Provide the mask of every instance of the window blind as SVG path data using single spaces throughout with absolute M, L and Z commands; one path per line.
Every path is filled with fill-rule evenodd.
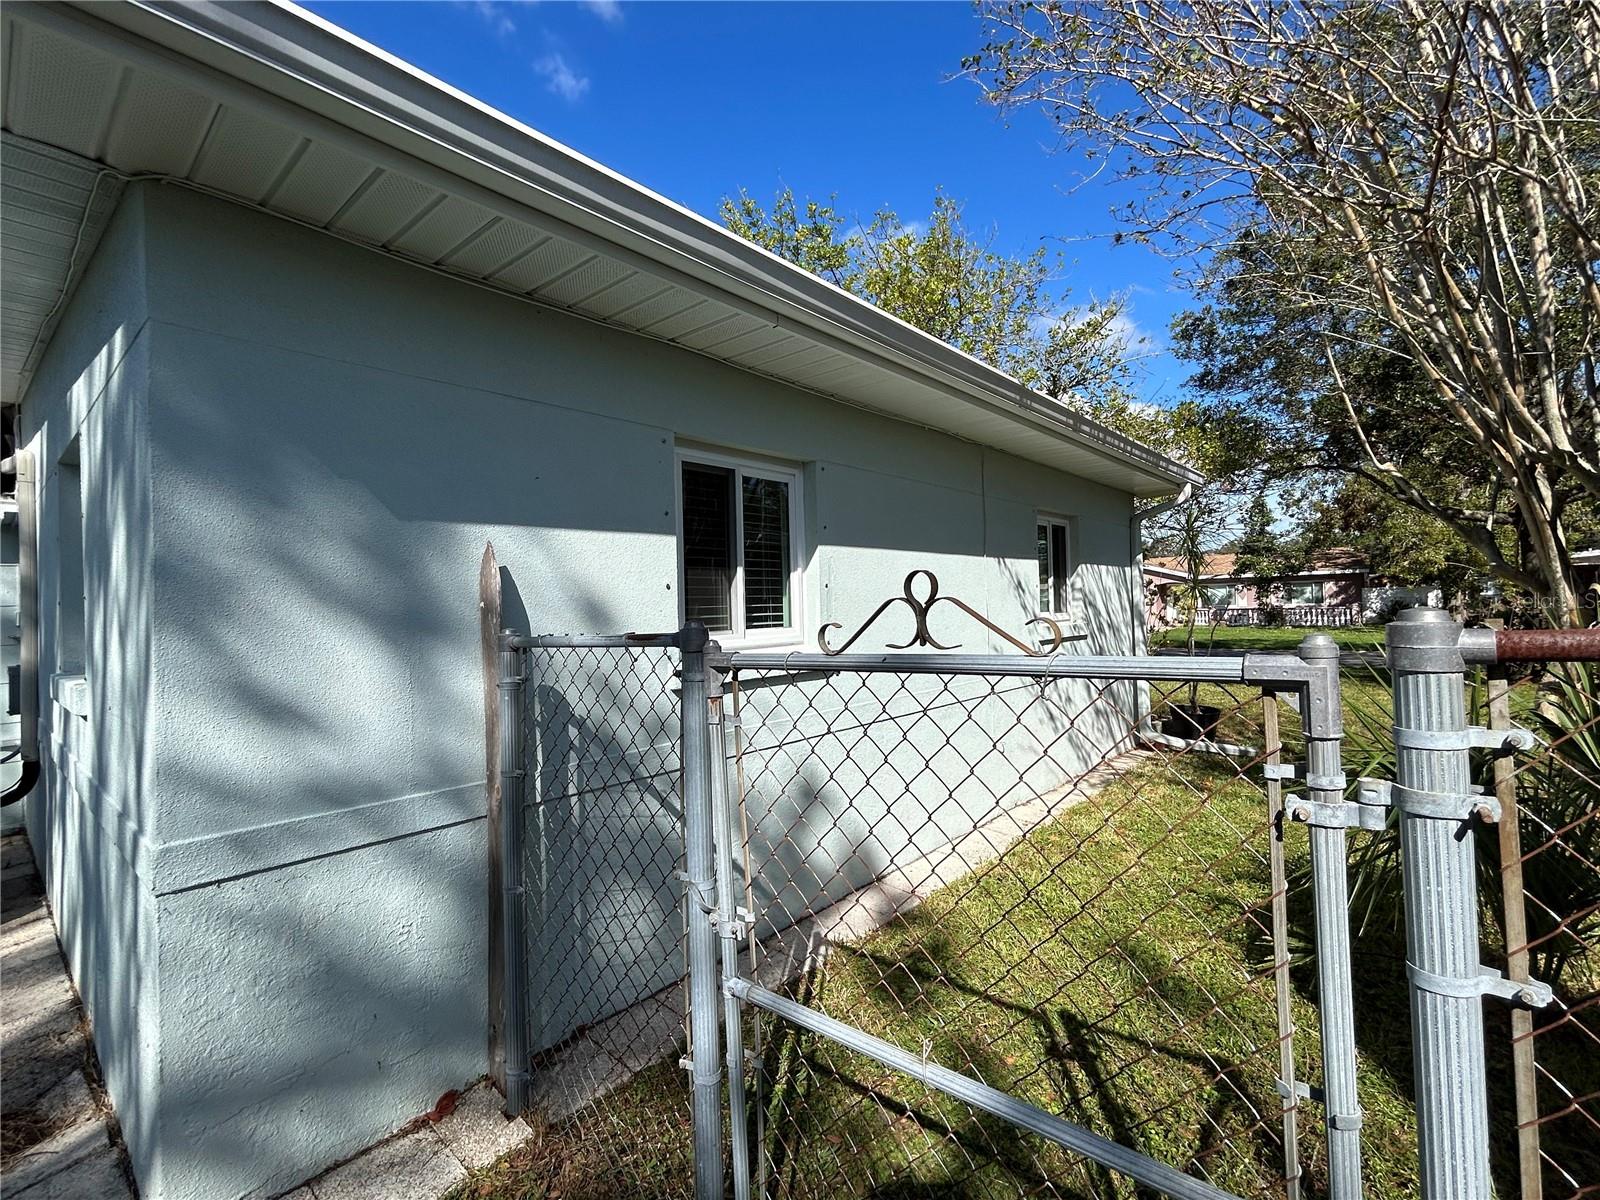
M 685 462 L 682 477 L 683 501 L 684 609 L 687 620 L 699 620 L 714 632 L 732 629 L 732 604 L 734 524 L 734 472 L 727 468 Z
M 743 535 L 745 628 L 750 629 L 785 628 L 791 624 L 790 578 L 792 565 L 789 522 L 790 502 L 788 485 L 781 481 L 745 475 L 743 479 Z

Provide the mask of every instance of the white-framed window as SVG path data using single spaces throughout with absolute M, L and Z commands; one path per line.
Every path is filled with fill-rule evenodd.
M 736 641 L 777 643 L 800 642 L 802 565 L 801 474 L 798 468 L 713 452 L 681 449 L 678 454 L 679 580 L 683 619 L 701 621 L 714 633 Z
M 1039 613 L 1052 616 L 1070 616 L 1074 542 L 1073 519 L 1039 514 L 1036 521 L 1037 551 L 1039 574 Z
M 1324 582 L 1320 581 L 1289 583 L 1284 588 L 1284 603 L 1289 606 L 1319 606 L 1324 604 L 1325 600 Z
M 1232 607 L 1235 599 L 1235 591 L 1233 587 L 1225 585 L 1217 586 L 1201 586 L 1202 603 L 1205 607 L 1218 608 Z

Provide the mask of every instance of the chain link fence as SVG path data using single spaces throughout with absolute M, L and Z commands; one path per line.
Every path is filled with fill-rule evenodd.
M 526 650 L 521 716 L 523 845 L 522 892 L 527 934 L 527 1011 L 531 1115 L 552 1187 L 567 1196 L 689 1195 L 692 1163 L 688 1093 L 678 1061 L 685 1045 L 683 869 L 684 843 L 677 650 L 659 647 L 534 645 Z
M 1600 1195 L 1600 935 L 1600 698 L 1594 666 L 1574 663 L 1555 666 L 1531 678 L 1510 679 L 1502 668 L 1491 668 L 1478 698 L 1492 729 L 1531 728 L 1537 741 L 1530 752 L 1496 758 L 1483 783 L 1501 802 L 1500 826 L 1483 837 L 1488 941 L 1501 948 L 1509 977 L 1549 983 L 1555 999 L 1545 1007 L 1491 1014 L 1491 1056 L 1494 1060 L 1496 1172 L 1508 1192 L 1529 1200 L 1573 1200 Z
M 735 762 L 753 977 L 782 994 L 1242 1196 L 1325 1189 L 1326 1159 L 1297 1138 L 1296 1062 L 1317 1062 L 1316 1016 L 1309 997 L 1293 988 L 1283 947 L 1287 898 L 1273 843 L 1281 836 L 1260 767 L 1276 755 L 1258 686 L 1210 684 L 1151 697 L 1138 682 L 753 670 L 734 673 Z M 759 1196 L 997 1195 L 1142 1195 L 1129 1179 L 779 1018 L 762 1013 L 745 1039 L 758 1059 L 751 1105 Z M 1200 727 L 1163 735 L 1148 713 L 1198 703 Z M 1305 855 L 1304 831 L 1291 826 L 1283 849 L 1290 859 Z
M 567 1197 L 719 1195 L 744 1197 L 1457 1195 L 1575 1200 L 1600 1194 L 1600 1001 L 1593 944 L 1600 935 L 1600 696 L 1593 667 L 1568 661 L 1516 676 L 1463 677 L 1461 664 L 1529 661 L 1530 648 L 1416 613 L 1404 620 L 1393 677 L 1340 666 L 1333 643 L 1241 659 L 844 655 L 690 652 L 691 631 L 648 638 L 511 638 L 501 645 L 503 791 L 515 799 L 514 934 L 520 994 L 506 993 L 508 1064 L 538 1136 L 511 1162 L 522 1190 Z M 1600 654 L 1595 645 L 1534 647 L 1544 658 Z
M 1290 929 L 1310 922 L 1292 909 L 1286 878 L 1307 853 L 1304 831 L 1281 820 L 1288 771 L 1263 770 L 1296 754 L 1300 718 L 1258 686 L 1224 682 L 1177 687 L 1139 681 L 761 669 L 732 671 L 710 709 L 727 721 L 713 741 L 740 897 L 737 977 L 768 987 L 1154 1160 L 1241 1195 L 1297 1195 L 1326 1181 L 1327 1165 L 1302 1081 L 1320 1071 L 1314 987 L 1290 975 Z M 695 1186 L 685 918 L 708 894 L 687 872 L 678 652 L 611 639 L 524 639 L 517 717 L 529 1096 L 542 1175 L 562 1196 L 691 1195 Z M 745 1161 L 759 1196 L 882 1195 L 939 1188 L 964 1194 L 1142 1195 L 1128 1177 L 748 1004 L 733 1021 L 745 1031 L 744 1120 L 725 1132 L 723 1153 Z M 1292 744 L 1278 747 L 1280 710 Z

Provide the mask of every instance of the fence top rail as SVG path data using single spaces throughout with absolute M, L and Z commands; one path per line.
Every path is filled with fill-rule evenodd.
M 724 673 L 742 670 L 801 672 L 882 673 L 956 675 L 989 675 L 1046 678 L 1114 679 L 1230 683 L 1248 682 L 1298 684 L 1306 679 L 1306 665 L 1293 655 L 1260 654 L 1181 657 L 1172 655 L 1108 656 L 1065 654 L 1036 658 L 998 654 L 847 654 L 831 655 L 806 651 L 740 651 L 708 653 L 707 666 Z
M 1459 647 L 1464 661 L 1475 663 L 1548 662 L 1600 662 L 1600 629 L 1586 628 L 1552 629 L 1509 629 L 1471 628 L 1462 630 L 1459 637 Z

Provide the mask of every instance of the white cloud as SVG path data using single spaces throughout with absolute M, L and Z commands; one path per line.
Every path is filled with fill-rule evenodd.
M 1109 332 L 1121 341 L 1126 349 L 1140 351 L 1146 353 L 1158 353 L 1162 348 L 1159 337 L 1142 328 L 1132 317 L 1126 308 L 1113 317 L 1108 326 Z
M 1163 353 L 1167 347 L 1162 336 L 1139 325 L 1127 308 L 1123 308 L 1108 323 L 1107 332 L 1137 359 Z M 1085 320 L 1089 313 L 1084 309 L 1073 309 L 1059 314 L 1036 314 L 1030 321 L 1032 329 L 1037 336 L 1046 337 L 1057 327 L 1076 324 Z
M 508 39 L 515 34 L 517 27 L 508 6 L 495 0 L 469 0 L 470 6 L 499 38 Z
M 583 0 L 584 6 L 606 23 L 611 24 L 618 24 L 624 19 L 620 0 Z
M 580 100 L 589 90 L 590 80 L 587 76 L 579 74 L 567 61 L 561 52 L 551 52 L 535 61 L 532 66 L 544 79 L 548 90 L 570 103 Z

